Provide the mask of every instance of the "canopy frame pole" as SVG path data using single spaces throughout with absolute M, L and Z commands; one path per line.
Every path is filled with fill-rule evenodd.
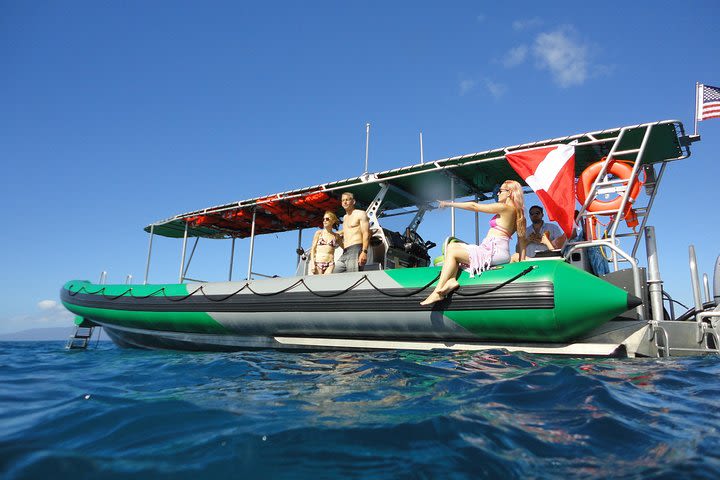
M 302 247 L 302 233 L 303 229 L 301 227 L 298 231 L 298 246 L 296 251 L 297 253 L 297 259 L 296 268 L 299 264 L 301 260 L 301 256 L 300 252 Z
M 369 219 L 370 227 L 375 227 L 379 228 L 379 222 L 378 215 L 380 212 L 380 207 L 387 193 L 390 189 L 390 185 L 384 182 L 380 182 L 381 188 L 369 206 L 366 210 L 366 213 Z
M 180 266 L 179 273 L 179 279 L 178 283 L 183 283 L 183 272 L 185 261 L 187 243 L 188 235 L 188 224 L 186 221 L 184 232 L 182 249 Z
M 248 268 L 246 280 L 249 281 L 251 280 L 252 270 L 252 266 L 254 251 L 255 230 L 256 220 L 256 216 L 257 210 L 253 207 L 253 213 L 251 229 L 250 242 L 250 247 L 248 263 Z
M 230 255 L 229 270 L 228 281 L 232 281 L 233 267 L 234 259 L 235 245 L 236 237 L 233 236 L 232 238 Z
M 150 234 L 148 252 L 147 258 L 146 265 L 144 280 L 143 284 L 147 286 L 148 280 L 149 272 L 151 257 L 153 243 L 154 231 L 154 225 L 150 225 Z
M 416 213 L 411 221 L 406 228 L 406 229 L 411 231 L 416 232 L 420 225 L 426 212 L 427 212 L 427 207 L 420 207 Z
M 368 170 L 369 148 L 369 143 L 370 127 L 370 123 L 366 123 L 366 144 L 365 161 L 365 165 L 364 174 L 368 174 Z
M 655 184 L 652 189 L 642 220 L 639 227 L 639 231 L 644 231 L 646 225 L 658 191 L 660 183 L 663 177 L 664 172 L 668 162 L 663 162 L 660 167 L 659 171 L 656 176 L 654 173 L 649 175 L 646 167 L 646 179 L 651 178 L 650 175 L 655 175 Z M 634 258 L 640 243 L 640 236 L 638 236 L 634 244 L 631 254 Z M 649 168 L 654 172 L 654 166 L 652 165 L 645 166 Z M 646 180 L 646 193 L 648 183 Z
M 476 211 L 474 215 L 475 225 L 475 244 L 478 245 L 480 244 L 479 231 L 479 212 Z M 479 195 L 476 195 L 475 198 L 476 203 L 479 203 L 480 200 Z
M 194 255 L 194 253 L 198 244 L 199 240 L 200 237 L 195 237 L 195 241 L 189 257 L 188 258 L 187 262 L 184 268 L 183 278 L 187 278 L 187 273 L 192 260 Z
M 451 236 L 455 238 L 455 230 L 456 220 L 455 211 L 455 207 L 451 207 Z M 454 177 L 451 177 L 450 182 L 450 190 L 451 202 L 455 202 L 455 181 Z

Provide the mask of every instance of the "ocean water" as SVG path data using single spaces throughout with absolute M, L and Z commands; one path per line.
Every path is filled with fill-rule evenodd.
M 96 478 L 295 478 L 674 478 L 720 478 L 720 356 L 668 359 L 571 359 L 494 351 L 479 353 L 455 352 L 291 353 L 268 351 L 233 353 L 189 353 L 119 349 L 107 341 L 85 351 L 66 351 L 62 342 L 0 342 L 0 478 Z

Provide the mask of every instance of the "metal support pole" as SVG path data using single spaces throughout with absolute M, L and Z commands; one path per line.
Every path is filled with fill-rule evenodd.
M 695 94 L 696 92 L 695 101 L 695 106 L 694 127 L 694 135 L 697 136 L 698 130 L 698 122 L 699 98 L 700 86 L 699 82 L 696 82 L 696 89 Z
M 251 279 L 252 264 L 254 252 L 255 227 L 256 215 L 256 211 L 257 210 L 253 209 L 253 213 L 251 229 L 250 244 L 250 249 L 248 263 L 248 270 L 246 280 L 250 281 Z
M 478 245 L 480 244 L 479 231 L 479 212 L 475 212 L 475 244 Z M 475 199 L 476 203 L 479 203 L 479 196 L 477 195 L 476 194 Z
M 296 251 L 298 252 L 297 257 L 297 261 L 296 266 L 300 264 L 301 259 L 300 250 L 302 247 L 302 229 L 299 229 L 298 234 L 298 246 Z
M 423 141 L 422 133 L 421 131 L 419 135 L 420 145 L 420 163 L 423 164 L 424 164 L 424 160 Z
M 369 141 L 370 123 L 366 123 L 366 146 L 365 165 L 364 174 L 368 174 L 368 168 L 369 148 Z
M 705 297 L 705 302 L 711 302 L 713 299 L 710 292 L 709 279 L 707 274 L 703 274 L 703 282 Z
M 696 312 L 701 312 L 703 309 L 700 287 L 699 273 L 698 273 L 696 256 L 694 246 L 690 244 L 689 249 L 689 263 L 691 274 L 691 281 Z
M 196 249 L 200 237 L 195 237 L 195 241 L 193 247 L 185 265 L 183 273 L 183 278 L 186 278 L 188 270 L 194 256 L 194 253 Z
M 663 301 L 662 282 L 660 273 L 656 242 L 655 231 L 653 226 L 648 226 L 644 228 L 647 257 L 648 291 L 653 315 L 652 320 L 664 320 L 663 305 Z
M 451 207 L 451 236 L 455 237 L 455 207 Z M 451 178 L 450 189 L 451 202 L 455 202 L 455 182 L 454 178 Z
M 185 259 L 187 243 L 188 233 L 188 223 L 185 223 L 185 228 L 184 233 L 182 250 L 180 266 L 179 273 L 179 283 L 183 283 L 183 275 Z
M 232 281 L 232 278 L 234 259 L 235 244 L 236 238 L 232 237 L 231 248 L 229 271 L 228 281 Z
M 148 282 L 148 280 L 150 264 L 152 249 L 153 240 L 154 232 L 154 225 L 150 225 L 150 234 L 148 254 L 147 258 L 145 274 L 144 280 L 143 284 L 146 285 Z
M 714 300 L 717 305 L 720 305 L 720 256 L 717 256 L 714 268 L 713 281 L 713 294 Z

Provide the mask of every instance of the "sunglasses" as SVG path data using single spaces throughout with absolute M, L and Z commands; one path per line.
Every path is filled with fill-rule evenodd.
M 331 221 L 331 219 L 326 217 L 322 219 L 324 220 L 322 221 Z

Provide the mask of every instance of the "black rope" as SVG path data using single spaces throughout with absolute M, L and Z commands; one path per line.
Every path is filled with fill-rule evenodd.
M 131 298 L 140 299 L 145 299 L 155 295 L 159 292 L 162 292 L 164 296 L 167 296 L 165 292 L 165 287 L 162 287 L 147 295 L 141 296 L 136 296 L 131 292 L 130 291 L 130 296 Z
M 172 297 L 167 295 L 163 288 L 163 293 L 166 299 L 173 302 L 180 302 L 185 300 L 193 295 L 197 292 L 202 290 L 202 285 L 201 285 L 193 291 L 186 295 L 182 297 L 180 297 L 176 299 Z
M 205 291 L 201 286 L 201 292 L 205 298 L 213 302 L 221 302 L 225 301 L 233 296 L 238 294 L 243 290 L 250 285 L 247 283 L 244 285 L 239 289 L 232 293 L 231 293 L 224 297 L 219 299 L 215 299 L 211 296 L 205 293 Z
M 105 286 L 101 288 L 95 292 L 91 292 L 86 289 L 85 286 L 83 286 L 75 292 L 72 292 L 72 290 L 68 289 L 70 297 L 71 296 L 75 296 L 83 291 L 88 294 L 91 295 L 95 295 L 99 294 L 105 290 Z
M 95 292 L 90 292 L 83 286 L 75 292 L 69 290 L 68 295 L 74 296 L 84 291 L 89 294 L 94 295 L 101 294 L 111 300 L 115 300 L 128 294 L 131 298 L 140 299 L 146 299 L 161 292 L 166 299 L 173 302 L 181 302 L 200 292 L 207 299 L 214 302 L 223 302 L 238 294 L 247 288 L 252 294 L 263 297 L 270 297 L 285 293 L 299 285 L 304 286 L 307 291 L 315 296 L 323 298 L 330 298 L 339 296 L 349 292 L 364 282 L 368 283 L 374 290 L 383 295 L 395 298 L 407 298 L 424 291 L 440 278 L 440 272 L 434 278 L 421 287 L 398 294 L 389 293 L 379 288 L 365 275 L 348 287 L 339 291 L 325 294 L 312 290 L 302 278 L 285 288 L 276 292 L 268 293 L 257 292 L 250 287 L 250 283 L 246 283 L 239 289 L 221 298 L 214 298 L 206 293 L 202 285 L 186 295 L 176 298 L 168 295 L 165 286 L 145 296 L 134 296 L 131 287 L 120 295 L 108 296 L 104 295 L 105 287 Z M 489 293 L 499 289 L 525 275 L 537 267 L 532 265 L 510 279 L 483 291 L 465 294 L 456 291 L 456 295 L 470 297 Z
M 499 284 L 487 289 L 477 292 L 464 294 L 458 291 L 455 292 L 458 296 L 469 297 L 477 296 L 489 293 L 499 289 L 529 273 L 538 266 L 534 265 L 527 268 L 513 277 Z
M 121 297 L 127 295 L 125 294 L 130 293 L 132 297 L 132 288 L 128 288 L 127 290 L 119 295 L 113 296 L 105 296 L 111 300 L 115 300 Z
M 293 288 L 299 284 L 304 284 L 303 280 L 301 279 L 291 285 L 277 292 L 269 293 L 260 293 L 253 290 L 249 285 L 249 283 L 246 283 L 246 286 L 250 292 L 256 295 L 266 297 L 274 296 L 280 294 L 284 293 Z
M 429 287 L 436 281 L 440 278 L 440 272 L 433 279 L 423 286 L 419 288 L 408 293 L 397 294 L 393 294 L 383 291 L 374 285 L 369 278 L 365 277 L 367 281 L 375 290 L 384 295 L 389 297 L 400 298 L 406 298 L 417 294 L 425 290 Z
M 368 281 L 368 277 L 365 275 L 359 279 L 353 284 L 344 290 L 333 293 L 327 294 L 321 294 L 313 291 L 307 286 L 303 280 L 301 280 L 306 289 L 312 294 L 318 297 L 326 298 L 330 298 L 339 296 L 344 294 L 350 291 L 356 287 L 364 281 Z

